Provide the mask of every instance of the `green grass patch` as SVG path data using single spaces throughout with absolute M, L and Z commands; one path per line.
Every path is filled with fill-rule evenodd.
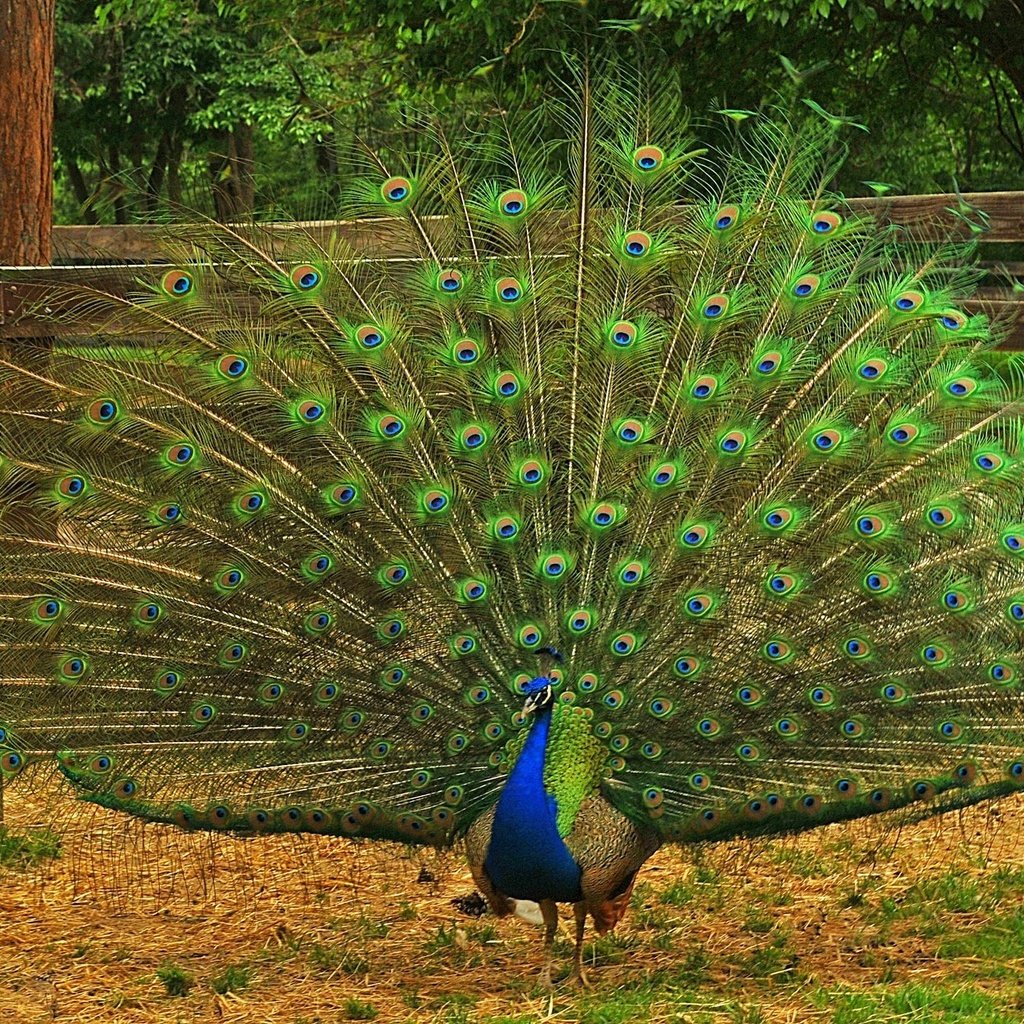
M 192 973 L 177 965 L 167 962 L 157 969 L 156 974 L 157 979 L 162 983 L 168 996 L 177 997 L 186 997 L 195 985 L 195 979 Z
M 253 972 L 250 967 L 243 965 L 230 965 L 212 979 L 210 985 L 214 992 L 222 995 L 241 991 L 249 987 L 253 978 Z
M 0 824 L 0 867 L 23 870 L 33 867 L 46 860 L 60 857 L 60 841 L 58 836 L 46 830 L 37 830 L 25 835 L 13 833 Z
M 354 998 L 350 998 L 346 1001 L 344 1013 L 346 1019 L 354 1021 L 365 1021 L 374 1020 L 378 1014 L 372 1003 Z
M 831 1024 L 877 1024 L 884 1021 L 903 1021 L 923 1024 L 1020 1024 L 1020 1011 L 1000 1004 L 996 999 L 975 989 L 959 987 L 952 991 L 938 986 L 926 985 L 908 985 L 885 992 L 876 993 L 820 992 L 816 1000 L 820 1006 L 832 1010 Z

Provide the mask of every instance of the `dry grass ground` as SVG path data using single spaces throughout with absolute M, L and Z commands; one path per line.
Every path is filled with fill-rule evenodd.
M 541 959 L 539 931 L 521 921 L 466 917 L 450 901 L 474 889 L 458 856 L 313 837 L 277 837 L 247 842 L 134 823 L 89 807 L 61 837 L 59 857 L 16 840 L 49 815 L 43 803 L 28 806 L 8 795 L 7 836 L 0 840 L 0 1022 L 197 1022 L 331 1024 L 353 1020 L 509 1024 L 545 1019 L 592 1024 L 651 1021 L 684 1024 L 768 1024 L 805 1021 L 845 1024 L 976 1022 L 1007 1024 L 1024 1021 L 1024 799 L 1015 799 L 911 826 L 883 829 L 877 819 L 768 843 L 731 843 L 700 851 L 664 850 L 645 868 L 630 914 L 615 935 L 588 944 L 593 993 L 557 990 L 551 998 L 535 985 Z M 567 966 L 570 953 L 568 919 L 557 951 Z

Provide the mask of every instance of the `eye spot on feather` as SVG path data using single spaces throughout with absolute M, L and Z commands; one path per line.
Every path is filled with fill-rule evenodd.
M 877 381 L 884 377 L 888 369 L 888 363 L 884 359 L 876 357 L 866 360 L 859 365 L 857 369 L 857 373 L 864 381 Z
M 337 684 L 332 682 L 326 682 L 319 685 L 314 693 L 314 700 L 319 704 L 324 705 L 332 703 L 340 694 L 340 690 Z
M 515 539 L 520 530 L 520 525 L 517 519 L 507 515 L 498 517 L 492 521 L 490 528 L 491 535 L 494 539 L 502 541 L 509 541 Z
M 172 298 L 183 298 L 192 292 L 194 287 L 193 278 L 187 273 L 179 269 L 166 272 L 161 279 L 160 286 L 165 295 Z
M 525 213 L 528 207 L 528 200 L 526 194 L 518 189 L 511 189 L 504 192 L 499 196 L 498 205 L 501 212 L 506 216 L 516 218 Z
M 608 502 L 602 502 L 592 508 L 588 518 L 590 525 L 599 529 L 604 529 L 615 525 L 618 519 L 618 511 L 616 507 Z
M 929 526 L 935 529 L 941 530 L 953 525 L 957 520 L 957 514 L 955 509 L 949 506 L 943 505 L 930 506 L 926 511 L 926 520 Z
M 779 531 L 783 530 L 792 523 L 794 517 L 792 511 L 783 505 L 769 510 L 763 516 L 762 521 L 765 527 L 773 531 Z
M 705 738 L 713 738 L 719 735 L 722 731 L 722 724 L 718 719 L 711 717 L 707 717 L 697 721 L 696 730 L 699 735 Z
M 1001 686 L 1012 686 L 1016 681 L 1017 676 L 1015 668 L 1010 664 L 1003 662 L 997 662 L 989 666 L 987 674 L 992 681 Z
M 464 278 L 462 273 L 455 269 L 443 269 L 438 274 L 436 280 L 436 285 L 438 289 L 442 294 L 451 295 L 456 294 L 462 290 L 464 286 Z
M 817 275 L 811 274 L 805 274 L 798 278 L 792 285 L 790 291 L 791 295 L 797 299 L 804 299 L 812 297 L 818 291 L 821 281 Z
M 523 626 L 519 629 L 517 637 L 519 645 L 525 648 L 530 649 L 537 647 L 540 644 L 543 637 L 543 631 L 537 626 L 532 624 L 528 624 Z
M 617 569 L 615 575 L 617 580 L 622 586 L 629 587 L 633 587 L 640 584 L 644 581 L 646 574 L 646 565 L 638 560 L 631 560 L 620 565 Z
M 393 689 L 399 686 L 407 679 L 408 675 L 405 669 L 399 665 L 392 665 L 382 671 L 380 678 L 382 685 L 389 689 Z
M 689 617 L 696 618 L 700 618 L 704 617 L 710 613 L 714 605 L 713 597 L 708 594 L 693 594 L 686 598 L 684 604 L 684 610 Z
M 834 428 L 827 428 L 818 431 L 813 434 L 811 438 L 811 443 L 814 450 L 821 453 L 830 453 L 838 449 L 843 439 L 841 433 Z
M 266 502 L 265 496 L 260 491 L 252 491 L 242 494 L 237 500 L 237 507 L 242 514 L 252 515 L 264 509 Z
M 89 406 L 87 412 L 88 418 L 97 425 L 107 425 L 118 419 L 120 410 L 116 401 L 109 398 L 103 398 L 93 401 Z
M 678 474 L 678 469 L 673 463 L 662 463 L 652 468 L 648 478 L 651 485 L 658 488 L 666 487 L 675 482 Z
M 916 440 L 919 435 L 920 431 L 917 425 L 909 422 L 903 422 L 895 425 L 888 430 L 888 439 L 899 446 L 904 446 Z
M 626 349 L 632 347 L 637 339 L 638 333 L 636 325 L 628 321 L 618 321 L 609 328 L 608 337 L 613 346 L 622 349 Z
M 307 400 L 298 404 L 296 411 L 300 421 L 307 424 L 312 424 L 316 423 L 322 419 L 327 411 L 324 404 L 317 400 Z
M 887 593 L 893 586 L 892 578 L 887 573 L 879 571 L 874 571 L 866 574 L 863 580 L 863 585 L 866 590 L 873 594 L 880 595 Z
M 673 670 L 674 674 L 681 678 L 689 678 L 695 676 L 700 671 L 701 665 L 700 659 L 692 655 L 682 655 L 677 657 L 673 664 Z
M 310 575 L 316 577 L 321 577 L 330 571 L 333 565 L 333 561 L 329 555 L 325 553 L 319 553 L 306 559 L 304 566 L 306 572 Z
M 777 573 L 772 575 L 768 578 L 767 585 L 769 592 L 777 596 L 785 596 L 795 591 L 797 582 L 796 577 L 789 573 Z
M 769 377 L 773 376 L 782 364 L 783 360 L 782 352 L 773 350 L 764 353 L 760 356 L 755 358 L 754 369 L 757 374 L 762 377 Z
M 377 419 L 376 424 L 376 431 L 379 437 L 389 440 L 394 440 L 400 437 L 406 431 L 406 423 L 400 416 L 393 414 L 384 414 Z
M 819 708 L 829 708 L 835 705 L 835 695 L 831 689 L 821 686 L 817 686 L 810 690 L 808 696 L 812 705 Z
M 383 329 L 375 324 L 368 323 L 358 326 L 355 332 L 355 339 L 357 344 L 364 349 L 369 350 L 377 349 L 385 344 L 387 337 Z
M 445 511 L 448 507 L 452 497 L 445 491 L 438 488 L 433 488 L 424 492 L 421 498 L 421 507 L 424 512 L 431 515 L 438 514 Z
M 248 360 L 244 357 L 236 354 L 227 354 L 221 357 L 217 365 L 217 370 L 221 377 L 231 380 L 238 380 L 243 378 L 247 375 L 249 368 Z
M 155 682 L 156 689 L 160 694 L 165 695 L 175 692 L 181 685 L 184 681 L 184 677 L 178 671 L 169 669 L 161 672 L 157 676 Z
M 991 451 L 983 451 L 976 454 L 974 458 L 974 464 L 978 469 L 987 474 L 993 474 L 999 472 L 1004 466 L 1005 460 L 999 453 Z
M 742 760 L 748 762 L 753 762 L 759 760 L 761 756 L 760 748 L 754 742 L 743 742 L 736 749 L 737 756 Z
M 659 147 L 652 145 L 645 145 L 636 149 L 633 154 L 633 166 L 638 170 L 645 173 L 650 173 L 662 167 L 665 159 L 664 153 Z
M 278 702 L 285 695 L 285 687 L 280 683 L 276 681 L 272 681 L 263 684 L 258 688 L 257 693 L 259 700 L 264 703 L 271 704 Z
M 400 204 L 409 199 L 412 193 L 412 184 L 409 179 L 402 176 L 395 176 L 386 180 L 381 186 L 380 193 L 385 202 L 395 205 Z
M 460 586 L 459 590 L 461 599 L 466 602 L 471 603 L 479 603 L 485 600 L 488 594 L 488 588 L 486 583 L 482 580 L 473 578 L 463 581 Z
M 1014 623 L 1019 625 L 1024 623 L 1024 598 L 1016 598 L 1007 605 L 1006 612 L 1009 619 Z
M 925 663 L 937 667 L 945 664 L 948 660 L 948 653 L 944 647 L 938 644 L 929 644 L 920 649 L 920 654 L 921 660 Z
M 160 620 L 163 616 L 163 609 L 157 602 L 149 601 L 137 606 L 135 613 L 135 618 L 138 623 L 144 625 L 151 625 Z
M 1003 533 L 1000 538 L 1000 544 L 1003 549 L 1011 554 L 1018 556 L 1024 554 L 1024 529 L 1013 527 Z
M 696 792 L 704 792 L 711 786 L 711 779 L 710 775 L 704 772 L 697 772 L 690 775 L 687 780 L 690 788 Z
M 334 506 L 341 508 L 352 505 L 355 501 L 358 495 L 358 490 L 355 484 L 348 482 L 343 482 L 331 486 L 326 493 L 329 503 Z
M 451 349 L 451 361 L 458 366 L 466 366 L 474 364 L 479 360 L 481 352 L 481 346 L 476 340 L 466 337 L 456 341 Z
M 746 685 L 739 688 L 736 692 L 736 698 L 742 705 L 750 707 L 756 706 L 762 701 L 762 695 L 760 690 L 753 686 Z
M 78 655 L 72 655 L 61 660 L 58 669 L 60 677 L 63 682 L 73 683 L 84 677 L 90 667 L 86 658 Z M 4 743 L 4 738 L 0 735 L 0 743 Z M 0 732 L 4 731 L 0 726 Z
M 893 300 L 892 305 L 895 310 L 902 313 L 907 313 L 915 311 L 923 304 L 925 297 L 923 293 L 914 289 L 910 289 L 899 293 Z
M 626 444 L 633 444 L 642 440 L 645 432 L 644 424 L 640 421 L 635 419 L 627 419 L 620 422 L 616 427 L 616 435 L 620 441 Z
M 512 304 L 517 302 L 524 296 L 524 291 L 523 287 L 519 281 L 512 277 L 506 277 L 499 280 L 495 286 L 495 293 L 499 301 L 506 304 Z
M 966 325 L 967 319 L 964 314 L 956 310 L 947 310 L 938 314 L 936 321 L 937 325 L 943 330 L 951 332 L 958 332 Z
M 727 455 L 737 455 L 742 453 L 746 446 L 748 439 L 745 432 L 739 429 L 735 429 L 728 432 L 720 438 L 718 446 L 720 451 Z
M 737 224 L 740 218 L 740 211 L 738 206 L 730 204 L 719 207 L 713 215 L 711 220 L 713 229 L 717 232 L 724 232 L 733 227 Z
M 182 520 L 183 516 L 181 506 L 175 503 L 162 503 L 153 510 L 153 516 L 158 523 L 165 525 L 172 525 Z
M 62 497 L 74 499 L 78 498 L 85 494 L 87 488 L 87 484 L 85 478 L 76 474 L 63 477 L 57 482 L 57 492 Z
M 959 399 L 968 397 L 974 393 L 978 386 L 978 382 L 973 378 L 966 376 L 961 376 L 947 382 L 945 386 L 945 391 L 951 396 Z
M 719 385 L 718 379 L 712 375 L 703 375 L 696 380 L 691 387 L 690 393 L 693 398 L 699 401 L 703 401 L 714 397 Z
M 379 637 L 386 642 L 390 642 L 395 640 L 402 636 L 406 629 L 404 621 L 400 618 L 396 617 L 392 617 L 382 621 L 378 627 L 377 632 Z
M 550 579 L 559 579 L 568 571 L 568 559 L 562 554 L 555 553 L 543 557 L 540 564 L 541 575 L 545 578 Z
M 811 215 L 810 224 L 812 230 L 816 235 L 823 236 L 829 235 L 835 233 L 842 224 L 842 218 L 834 212 L 828 211 L 817 211 Z
M 772 639 L 763 646 L 762 651 L 767 659 L 776 662 L 781 662 L 787 660 L 792 656 L 793 650 L 789 643 L 780 639 Z
M 544 481 L 546 474 L 546 469 L 543 463 L 536 459 L 527 459 L 518 466 L 517 473 L 517 478 L 520 483 L 531 487 L 540 485 Z
M 510 371 L 506 371 L 498 375 L 495 379 L 493 385 L 493 392 L 498 399 L 507 399 L 515 397 L 520 391 L 522 386 L 520 381 L 516 374 Z
M 937 731 L 943 740 L 952 741 L 960 740 L 964 733 L 964 729 L 960 724 L 954 720 L 947 720 L 940 723 L 937 727 Z
M 194 724 L 200 726 L 208 725 L 214 720 L 217 715 L 217 709 L 210 703 L 204 701 L 193 706 L 189 712 L 189 716 Z
M 723 293 L 718 293 L 707 298 L 701 308 L 701 316 L 708 320 L 716 320 L 721 318 L 727 313 L 729 306 L 729 297 Z
M 637 259 L 646 255 L 650 250 L 652 242 L 650 236 L 646 233 L 642 231 L 632 231 L 627 234 L 624 239 L 622 245 L 622 250 L 625 255 L 630 258 Z
M 196 452 L 194 448 L 190 443 L 182 442 L 172 446 L 165 451 L 165 458 L 168 464 L 175 467 L 179 467 L 186 466 L 194 460 Z
M 628 656 L 636 652 L 640 646 L 640 642 L 639 638 L 636 634 L 629 632 L 625 632 L 613 637 L 610 645 L 613 654 L 620 657 Z
M 290 278 L 291 282 L 295 288 L 301 292 L 311 292 L 321 283 L 322 275 L 318 269 L 310 265 L 302 265 L 295 268 L 291 271 Z
M 886 524 L 880 516 L 871 514 L 859 516 L 855 522 L 856 532 L 863 538 L 876 538 L 881 536 L 886 531 Z
M 710 538 L 710 531 L 707 525 L 698 523 L 683 525 L 679 530 L 678 537 L 680 545 L 687 549 L 695 549 L 702 548 Z
M 909 700 L 910 694 L 906 687 L 894 680 L 883 685 L 880 692 L 882 699 L 888 703 L 895 704 L 904 703 Z

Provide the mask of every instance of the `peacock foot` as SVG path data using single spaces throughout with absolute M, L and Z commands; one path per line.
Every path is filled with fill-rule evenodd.
M 582 967 L 574 967 L 563 983 L 569 987 L 587 991 L 593 991 L 593 987 Z

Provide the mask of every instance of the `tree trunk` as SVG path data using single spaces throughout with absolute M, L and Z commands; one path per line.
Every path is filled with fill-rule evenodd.
M 55 0 L 0 0 L 0 265 L 45 265 L 50 263 L 53 191 L 52 168 L 52 145 Z

